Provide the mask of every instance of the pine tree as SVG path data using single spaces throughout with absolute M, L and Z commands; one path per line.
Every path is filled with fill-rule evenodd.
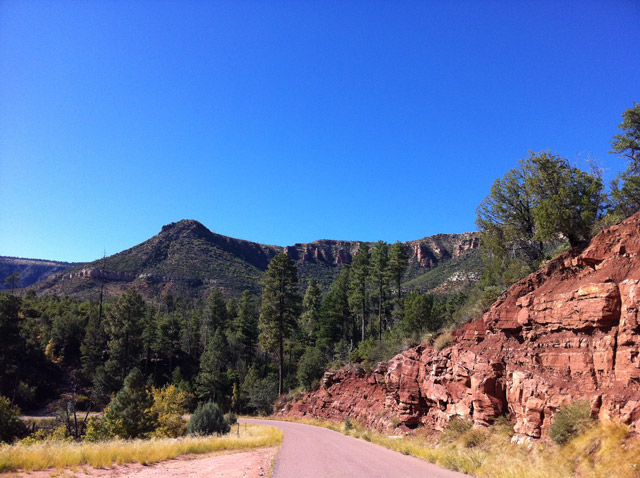
M 221 329 L 217 329 L 206 347 L 202 355 L 200 362 L 200 371 L 196 378 L 196 393 L 199 399 L 204 402 L 209 401 L 214 401 L 221 404 L 225 402 L 229 387 L 226 371 L 228 363 L 229 349 L 227 340 Z
M 378 340 L 382 341 L 383 322 L 383 318 L 385 310 L 385 302 L 388 290 L 389 273 L 388 269 L 389 261 L 389 245 L 382 241 L 378 241 L 374 246 L 371 254 L 372 276 L 377 290 L 378 314 L 378 320 L 379 324 L 378 333 Z
M 326 346 L 334 344 L 341 340 L 348 342 L 355 342 L 357 338 L 356 335 L 356 328 L 349 304 L 349 285 L 350 267 L 345 265 L 331 285 L 323 301 L 319 334 L 319 341 L 321 346 Z
M 143 349 L 141 337 L 143 326 L 142 320 L 145 315 L 145 302 L 135 289 L 130 288 L 120 297 L 107 316 L 105 322 L 105 330 L 109 336 L 108 345 L 109 358 L 105 365 L 105 370 L 112 378 L 121 383 L 138 361 Z
M 274 257 L 269 265 L 262 283 L 263 288 L 262 297 L 262 304 L 260 309 L 259 326 L 260 333 L 259 340 L 264 350 L 273 353 L 277 353 L 279 373 L 278 390 L 279 395 L 283 392 L 284 368 L 284 341 L 289 338 L 297 326 L 297 321 L 299 313 L 300 299 L 297 289 L 298 285 L 297 270 L 294 261 L 282 253 Z
M 146 435 L 154 429 L 155 421 L 154 415 L 150 412 L 153 402 L 151 394 L 147 388 L 144 377 L 138 368 L 133 368 L 125 379 L 123 386 L 109 405 L 105 418 L 107 423 L 113 434 L 121 438 L 129 439 Z
M 303 299 L 302 306 L 303 311 L 301 317 L 300 323 L 304 340 L 307 345 L 313 345 L 318 337 L 320 322 L 320 317 L 322 302 L 321 292 L 315 280 L 311 277 L 308 281 L 307 288 Z
M 258 340 L 258 317 L 257 306 L 254 298 L 249 290 L 245 290 L 241 295 L 237 309 L 237 316 L 235 322 L 236 333 L 243 349 L 241 355 L 245 360 L 248 366 L 251 366 L 255 350 Z
M 361 326 L 361 341 L 364 341 L 366 337 L 366 329 L 368 314 L 368 292 L 367 287 L 370 274 L 370 256 L 368 243 L 360 243 L 358 251 L 351 266 L 349 293 L 349 302 L 353 315 L 360 318 Z
M 225 330 L 227 323 L 227 307 L 226 302 L 220 290 L 215 287 L 211 292 L 207 300 L 207 305 L 203 325 L 202 339 L 204 340 L 204 345 L 206 345 L 217 329 Z
M 408 267 L 408 257 L 406 248 L 401 242 L 396 242 L 390 247 L 389 254 L 389 260 L 388 269 L 389 277 L 396 290 L 396 315 L 401 318 L 404 312 L 404 308 L 402 298 L 402 282 Z

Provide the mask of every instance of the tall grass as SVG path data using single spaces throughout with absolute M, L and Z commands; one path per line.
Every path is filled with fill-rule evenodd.
M 47 441 L 30 445 L 20 444 L 0 446 L 0 472 L 21 471 L 25 472 L 53 468 L 61 468 L 88 465 L 98 468 L 106 468 L 127 463 L 149 464 L 187 454 L 200 454 L 218 451 L 240 450 L 278 445 L 282 439 L 282 432 L 275 428 L 248 424 L 241 424 L 238 435 L 235 428 L 226 436 L 196 437 L 187 437 L 175 439 L 129 440 L 115 440 L 93 443 L 84 443 Z
M 512 429 L 504 421 L 485 429 L 474 428 L 463 430 L 455 437 L 445 434 L 445 439 L 420 436 L 393 437 L 366 429 L 357 425 L 345 426 L 345 422 L 333 423 L 317 419 L 293 420 L 294 421 L 327 428 L 386 447 L 404 454 L 427 460 L 442 467 L 485 478 L 640 478 L 640 438 L 631 436 L 627 426 L 617 423 L 603 423 L 593 426 L 563 446 L 542 442 L 526 445 L 511 444 Z

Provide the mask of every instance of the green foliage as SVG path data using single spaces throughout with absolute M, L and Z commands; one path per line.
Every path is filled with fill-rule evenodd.
M 107 315 L 105 322 L 105 331 L 109 334 L 108 347 L 109 358 L 105 365 L 105 371 L 114 383 L 121 383 L 140 358 L 140 353 L 143 348 L 141 337 L 143 329 L 143 319 L 145 315 L 146 304 L 140 294 L 135 289 L 130 288 L 119 298 L 114 306 Z
M 623 120 L 619 127 L 621 133 L 614 136 L 611 142 L 612 152 L 624 157 L 628 162 L 626 170 L 620 172 L 611 184 L 611 201 L 612 209 L 611 214 L 616 220 L 620 220 L 640 210 L 640 104 L 634 103 L 633 107 L 626 110 L 623 114 Z
M 441 440 L 446 443 L 447 442 L 452 442 L 456 440 L 472 429 L 473 425 L 473 421 L 467 418 L 464 418 L 460 416 L 454 416 L 449 422 L 445 428 L 441 435 Z
M 302 313 L 300 319 L 300 328 L 303 335 L 303 339 L 307 344 L 312 345 L 317 339 L 320 326 L 320 318 L 322 303 L 322 297 L 321 292 L 315 280 L 310 277 L 302 303 Z
M 403 330 L 406 335 L 416 338 L 421 337 L 425 331 L 435 332 L 443 325 L 442 321 L 442 317 L 434 307 L 434 300 L 431 295 L 421 294 L 417 291 L 413 291 L 405 297 L 405 314 L 402 323 Z
M 188 433 L 195 435 L 211 435 L 215 433 L 219 435 L 228 433 L 230 430 L 230 426 L 226 421 L 223 414 L 218 405 L 212 402 L 207 402 L 197 407 L 190 419 L 188 426 Z
M 229 348 L 227 340 L 222 330 L 217 329 L 203 352 L 200 362 L 200 371 L 196 378 L 196 395 L 202 401 L 216 401 L 220 403 L 228 403 L 232 385 L 228 379 L 227 373 L 227 369 L 229 354 Z
M 26 430 L 24 425 L 20 418 L 20 409 L 16 406 L 12 406 L 8 398 L 0 395 L 0 443 L 5 442 L 10 442 L 16 438 L 24 434 Z
M 284 254 L 278 254 L 270 263 L 263 279 L 262 303 L 260 308 L 259 327 L 260 331 L 259 340 L 264 350 L 277 354 L 279 371 L 278 388 L 279 395 L 283 392 L 284 374 L 284 340 L 289 338 L 297 326 L 300 302 L 298 291 L 297 269 L 293 260 Z
M 231 426 L 232 426 L 237 423 L 237 417 L 234 412 L 231 411 L 225 415 L 225 421 Z
M 273 404 L 278 395 L 278 374 L 269 366 L 258 364 L 254 364 L 249 370 L 245 378 L 241 388 L 241 393 L 249 411 L 257 413 L 270 413 Z
M 352 263 L 349 277 L 350 281 L 349 286 L 349 305 L 351 310 L 351 314 L 355 317 L 359 317 L 360 321 L 360 328 L 361 336 L 360 340 L 364 341 L 366 337 L 366 332 L 368 313 L 368 301 L 369 293 L 367 288 L 370 271 L 370 256 L 368 244 L 361 242 L 357 253 Z
M 535 269 L 544 255 L 545 245 L 567 239 L 572 247 L 585 243 L 591 236 L 595 224 L 603 208 L 602 182 L 596 175 L 588 174 L 570 165 L 566 159 L 546 152 L 532 153 L 525 160 L 521 160 L 519 168 L 508 171 L 504 177 L 495 181 L 489 194 L 478 207 L 476 223 L 480 231 L 483 256 L 486 266 L 485 284 L 504 287 Z
M 298 367 L 297 376 L 299 384 L 306 389 L 310 389 L 313 383 L 322 377 L 325 368 L 327 364 L 326 356 L 317 347 L 307 347 L 299 363 Z
M 118 437 L 127 439 L 147 436 L 155 429 L 157 417 L 152 412 L 153 399 L 146 385 L 144 378 L 139 369 L 134 368 L 125 379 L 123 387 L 116 395 L 110 404 L 105 414 L 105 423 L 111 434 Z
M 559 445 L 564 445 L 576 436 L 582 433 L 594 424 L 591 414 L 590 403 L 586 400 L 580 400 L 561 407 L 555 415 L 549 431 L 550 438 Z

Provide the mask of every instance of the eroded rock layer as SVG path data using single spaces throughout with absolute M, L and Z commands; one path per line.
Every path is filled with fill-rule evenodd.
M 561 406 L 576 400 L 589 400 L 594 417 L 621 420 L 640 434 L 640 213 L 620 224 L 600 233 L 584 251 L 566 253 L 508 289 L 482 318 L 457 330 L 453 344 L 438 352 L 431 346 L 423 345 L 407 350 L 368 373 L 355 368 L 326 373 L 322 388 L 287 406 L 281 413 L 293 416 L 314 416 L 332 419 L 357 418 L 376 428 L 411 427 L 421 423 L 440 430 L 457 414 L 469 418 L 483 426 L 499 415 L 508 414 L 515 419 L 515 431 L 521 438 L 539 438 L 547 433 L 554 414 Z

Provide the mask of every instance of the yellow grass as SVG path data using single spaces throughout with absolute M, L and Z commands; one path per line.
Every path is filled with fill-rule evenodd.
M 275 428 L 241 423 L 239 436 L 235 425 L 229 434 L 224 436 L 198 437 L 187 437 L 174 439 L 128 440 L 115 440 L 93 443 L 74 443 L 50 441 L 29 445 L 21 444 L 0 446 L 0 472 L 21 471 L 27 472 L 41 469 L 73 467 L 81 465 L 88 465 L 99 468 L 109 468 L 115 465 L 136 462 L 143 464 L 153 463 L 187 454 L 200 454 L 218 451 L 240 450 L 278 445 L 282 439 L 282 432 Z
M 469 430 L 449 444 L 434 439 L 417 436 L 393 437 L 356 426 L 349 430 L 345 429 L 344 422 L 334 423 L 318 419 L 284 419 L 290 421 L 325 427 L 354 437 L 363 439 L 402 453 L 426 460 L 446 468 L 485 478 L 640 478 L 640 438 L 630 436 L 628 426 L 616 423 L 602 423 L 586 431 L 563 447 L 543 442 L 527 445 L 512 445 L 507 427 L 496 425 L 484 431 L 486 437 L 479 443 L 469 447 L 475 442 L 468 439 L 470 434 L 482 433 L 475 429 Z

